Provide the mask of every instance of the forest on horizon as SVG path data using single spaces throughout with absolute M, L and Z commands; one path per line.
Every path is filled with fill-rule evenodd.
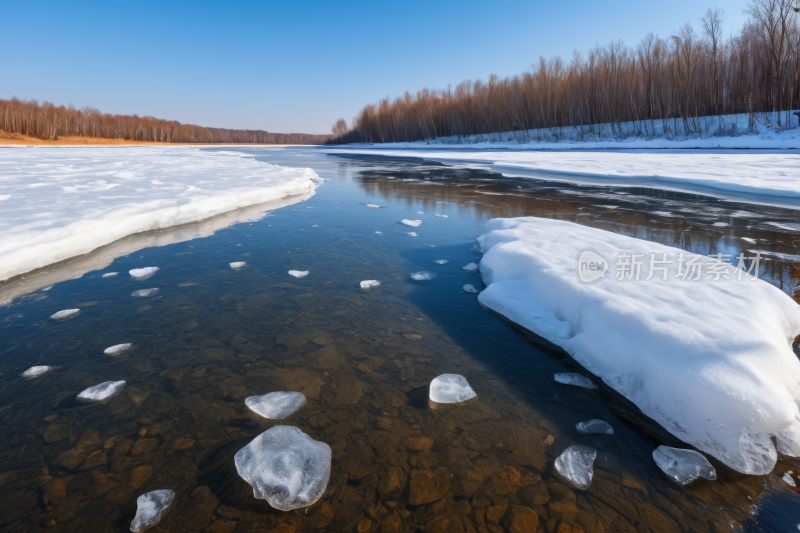
M 323 144 L 331 136 L 299 133 L 272 133 L 261 130 L 244 130 L 204 127 L 156 118 L 148 116 L 109 114 L 90 107 L 77 109 L 73 106 L 57 106 L 47 101 L 12 99 L 0 99 L 0 131 L 25 135 L 40 139 L 53 140 L 70 136 L 151 142 L 203 144 L 207 143 L 260 144 Z
M 739 32 L 723 38 L 724 10 L 710 8 L 700 20 L 697 28 L 688 22 L 667 39 L 649 33 L 634 47 L 617 40 L 582 53 L 575 51 L 569 63 L 557 56 L 547 61 L 543 56 L 526 73 L 502 78 L 491 74 L 487 80 L 467 80 L 445 89 L 424 89 L 392 99 L 387 97 L 366 106 L 348 123 L 341 117 L 333 126 L 331 143 L 377 143 L 422 141 L 440 138 L 498 134 L 502 132 L 520 132 L 519 139 L 525 142 L 527 130 L 549 128 L 557 134 L 567 127 L 595 133 L 597 124 L 609 124 L 614 138 L 629 135 L 652 136 L 659 130 L 674 135 L 706 134 L 709 122 L 696 119 L 715 115 L 748 114 L 751 131 L 756 120 L 767 120 L 780 130 L 798 122 L 800 115 L 793 114 L 800 106 L 800 0 L 751 0 L 746 9 L 748 19 Z M 634 127 L 618 128 L 622 123 L 632 123 Z

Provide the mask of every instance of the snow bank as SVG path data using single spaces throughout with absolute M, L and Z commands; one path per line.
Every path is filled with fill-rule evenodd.
M 214 151 L 193 147 L 33 148 L 0 150 L 0 195 L 9 196 L 0 213 L 0 281 L 51 264 L 83 254 L 132 234 L 199 221 L 222 213 L 314 190 L 323 181 L 310 169 L 279 167 L 228 151 Z
M 746 275 L 738 282 L 735 267 L 721 265 L 732 279 L 694 281 L 675 279 L 681 250 L 563 221 L 526 217 L 491 220 L 477 240 L 485 254 L 479 266 L 486 288 L 479 296 L 479 302 L 561 347 L 587 369 L 639 407 L 646 414 L 678 438 L 711 455 L 740 472 L 760 475 L 771 471 L 778 457 L 769 435 L 776 436 L 779 452 L 800 457 L 800 363 L 791 348 L 792 339 L 800 332 L 800 306 L 776 287 Z M 608 273 L 587 284 L 578 277 L 578 257 L 588 248 L 608 263 Z M 616 280 L 619 253 L 645 253 L 640 281 Z M 666 270 L 669 279 L 663 282 L 661 271 L 648 281 L 650 253 L 673 260 Z M 710 268 L 711 258 L 700 257 L 698 262 Z

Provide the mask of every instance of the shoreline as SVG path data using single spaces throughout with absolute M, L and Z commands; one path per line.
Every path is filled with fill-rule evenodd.
M 284 144 L 240 143 L 168 143 L 144 141 L 135 141 L 120 139 L 109 139 L 88 137 L 70 136 L 55 141 L 35 138 L 19 134 L 10 134 L 6 132 L 0 131 L 0 148 L 26 148 L 51 147 L 55 148 L 62 147 L 66 148 L 89 147 L 136 147 L 187 146 L 199 147 L 206 146 L 311 146 L 324 146 L 322 145 Z

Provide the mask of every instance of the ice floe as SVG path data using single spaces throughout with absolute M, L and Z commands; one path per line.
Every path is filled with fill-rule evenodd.
M 555 467 L 558 473 L 566 480 L 575 487 L 581 490 L 588 490 L 591 485 L 593 474 L 593 464 L 596 457 L 597 453 L 594 449 L 580 445 L 572 445 L 559 455 L 555 462 Z
M 554 380 L 558 383 L 577 386 L 589 389 L 596 389 L 597 387 L 590 379 L 582 375 L 575 373 L 560 373 L 554 375 Z
M 401 220 L 401 224 L 403 224 L 407 226 L 416 227 L 420 226 L 422 222 L 421 220 L 414 220 L 405 219 Z
M 229 263 L 229 266 L 234 270 L 240 269 L 244 267 L 246 264 L 246 262 L 242 262 L 235 262 Z
M 580 422 L 576 425 L 576 429 L 580 435 L 595 434 L 613 434 L 614 432 L 612 426 L 603 420 L 597 419 L 593 419 L 589 421 Z
M 796 488 L 796 484 L 794 479 L 792 475 L 793 473 L 792 471 L 788 471 L 783 475 L 782 479 L 786 484 L 792 487 Z
M 307 403 L 305 396 L 299 392 L 292 392 L 278 391 L 259 396 L 252 396 L 245 399 L 245 403 L 248 408 L 254 412 L 266 418 L 273 419 L 281 419 L 285 418 L 298 410 Z
M 476 289 L 473 285 L 469 284 L 465 284 L 462 288 L 465 292 L 472 293 L 479 293 L 478 289 Z
M 713 467 L 703 455 L 693 450 L 673 448 L 661 445 L 653 453 L 653 459 L 662 471 L 672 480 L 681 485 L 685 485 L 700 477 L 710 480 L 717 480 L 716 472 Z
M 65 309 L 67 310 L 62 310 L 55 313 L 49 317 L 50 320 L 55 321 L 61 321 L 69 319 L 74 317 L 80 314 L 80 309 Z
M 380 208 L 383 207 L 377 204 L 367 204 L 366 203 L 367 207 L 374 208 Z
M 429 399 L 437 403 L 460 403 L 476 397 L 475 392 L 463 376 L 456 374 L 442 374 L 431 381 L 429 389 Z
M 151 288 L 145 289 L 135 291 L 131 293 L 131 296 L 136 297 L 148 297 L 156 295 L 160 292 L 160 288 Z
M 321 497 L 327 486 L 330 475 L 332 451 L 328 444 L 316 441 L 296 427 L 278 425 L 268 429 L 235 454 L 234 460 L 238 474 L 253 487 L 254 496 L 259 499 L 264 499 L 273 507 L 283 511 L 287 511 L 312 505 Z
M 433 272 L 427 271 L 419 271 L 411 274 L 411 278 L 418 281 L 423 281 L 430 280 L 434 279 L 438 274 Z
M 443 265 L 449 263 L 449 260 L 441 259 L 437 260 L 431 261 L 436 264 Z
M 382 234 L 382 232 L 380 231 L 375 231 L 375 234 Z
M 112 396 L 124 388 L 126 381 L 108 381 L 97 385 L 87 388 L 76 396 L 80 399 L 94 401 L 102 401 Z
M 415 232 L 409 232 L 407 233 L 409 236 L 416 237 L 419 235 Z
M 449 216 L 447 215 L 439 214 L 435 214 L 432 216 L 440 218 L 449 218 Z
M 102 278 L 106 278 L 111 277 L 118 275 L 118 272 L 110 272 L 102 275 Z
M 137 499 L 137 509 L 136 514 L 130 526 L 130 530 L 135 533 L 141 532 L 154 526 L 161 520 L 168 510 L 176 494 L 171 490 L 162 489 L 153 491 L 140 495 Z
M 20 375 L 23 377 L 35 377 L 43 374 L 51 370 L 52 366 L 32 366 Z
M 128 272 L 134 280 L 141 281 L 148 279 L 154 275 L 159 270 L 159 267 L 144 267 L 146 268 L 133 269 Z
M 126 351 L 132 347 L 132 343 L 125 343 L 121 344 L 114 345 L 109 347 L 104 350 L 104 354 L 109 355 L 115 356 L 120 354 Z
M 477 273 L 479 270 L 479 265 L 473 262 L 470 263 L 463 267 L 463 269 L 470 273 Z
M 378 280 L 365 280 L 360 282 L 360 288 L 363 290 L 369 290 L 378 288 L 381 284 L 382 283 Z
M 288 273 L 290 275 L 297 278 L 303 278 L 309 275 L 309 271 L 290 270 Z
M 704 268 L 702 280 L 684 280 L 678 270 L 688 275 L 688 268 L 678 260 L 686 251 L 565 221 L 526 217 L 490 220 L 477 240 L 485 254 L 481 261 L 481 274 L 486 287 L 479 295 L 480 303 L 564 349 L 572 358 L 634 404 L 674 436 L 740 472 L 759 476 L 771 472 L 777 460 L 777 451 L 795 457 L 800 456 L 800 363 L 790 344 L 800 331 L 800 306 L 777 287 L 741 272 L 734 265 L 717 263 L 717 258 L 701 256 L 691 258 Z M 585 283 L 579 275 L 579 257 L 587 250 L 598 256 L 606 275 Z M 639 281 L 627 277 L 625 254 L 643 254 Z M 665 270 L 650 272 L 650 259 L 663 260 L 666 254 Z M 706 279 L 712 266 L 722 273 L 719 280 Z

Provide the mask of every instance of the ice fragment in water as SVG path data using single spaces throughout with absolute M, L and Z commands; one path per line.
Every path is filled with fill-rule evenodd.
M 470 399 L 476 397 L 476 393 L 471 387 L 463 376 L 455 374 L 442 374 L 431 381 L 429 389 L 429 398 L 433 401 L 439 403 L 459 403 Z
M 444 218 L 448 218 L 449 217 L 448 215 L 438 214 L 434 214 L 434 217 Z
M 415 232 L 409 232 L 407 233 L 409 236 L 416 237 L 419 235 Z
M 278 391 L 259 396 L 253 396 L 246 398 L 245 402 L 246 406 L 254 412 L 266 418 L 273 419 L 282 419 L 297 411 L 307 403 L 305 396 L 299 392 L 290 392 Z
M 479 267 L 476 263 L 472 262 L 467 265 L 463 267 L 463 269 L 470 273 L 474 273 L 479 271 Z
M 417 227 L 423 222 L 420 220 L 414 220 L 404 219 L 401 221 L 401 225 L 402 224 L 413 227 Z
M 309 271 L 308 271 L 291 270 L 287 272 L 292 276 L 298 278 L 302 278 L 306 277 L 309 273 Z
M 379 208 L 382 206 L 375 204 L 367 204 L 367 207 L 374 208 Z
M 591 419 L 593 420 L 576 423 L 576 428 L 579 434 L 584 435 L 593 433 L 602 434 L 613 434 L 613 428 L 605 421 L 598 419 Z
M 33 366 L 21 374 L 22 377 L 35 377 L 43 374 L 50 370 L 53 367 L 47 366 Z
M 103 273 L 102 278 L 106 278 L 111 277 L 118 275 L 118 272 L 110 272 L 105 274 L 104 275 Z
M 573 385 L 589 389 L 596 389 L 597 387 L 591 380 L 582 375 L 575 373 L 561 373 L 553 375 L 556 382 L 569 385 Z
M 152 296 L 160 292 L 160 288 L 151 288 L 145 289 L 135 291 L 131 293 L 131 296 L 136 297 L 147 297 Z
M 383 233 L 379 231 L 375 231 L 375 234 L 381 234 Z
M 133 344 L 129 343 L 125 343 L 121 344 L 115 345 L 109 347 L 104 350 L 104 354 L 109 355 L 117 355 L 131 348 Z
M 445 264 L 449 263 L 449 261 L 448 260 L 440 259 L 432 261 L 433 263 L 442 265 Z
M 55 313 L 48 318 L 51 320 L 56 321 L 60 321 L 69 319 L 80 314 L 80 309 L 66 309 L 68 310 L 63 310 Z
M 51 290 L 52 289 L 54 285 L 50 285 L 50 286 L 45 287 L 40 290 L 44 292 Z
M 580 445 L 573 445 L 566 449 L 555 461 L 555 468 L 560 475 L 575 487 L 581 490 L 588 490 L 591 484 L 593 475 L 593 463 L 596 457 L 597 453 L 594 449 Z
M 233 270 L 239 269 L 245 266 L 246 264 L 246 262 L 233 262 L 228 264 Z
M 437 274 L 433 272 L 427 271 L 419 271 L 411 274 L 411 278 L 418 281 L 431 280 L 437 276 Z
M 319 226 L 315 224 L 315 225 L 310 226 L 313 228 L 318 227 Z
M 793 472 L 792 471 L 788 471 L 783 475 L 782 479 L 786 484 L 796 488 L 796 484 L 792 476 Z
M 422 215 L 425 213 L 423 212 L 418 212 L 416 213 Z
M 131 524 L 130 530 L 135 533 L 141 532 L 156 525 L 162 518 L 168 509 L 174 499 L 175 493 L 170 490 L 157 490 L 142 495 L 137 498 L 137 512 Z
M 331 465 L 331 448 L 325 443 L 316 441 L 296 427 L 278 425 L 268 429 L 235 454 L 235 464 L 238 474 L 253 487 L 253 493 L 256 498 L 266 500 L 273 507 L 283 511 L 287 511 L 311 505 L 321 497 L 325 490 L 329 481 Z
M 472 252 L 481 253 L 482 251 L 480 245 L 476 243 L 476 244 L 471 247 L 469 251 Z
M 465 292 L 472 293 L 476 293 L 480 292 L 472 285 L 470 284 L 466 284 L 462 287 Z
M 672 480 L 681 485 L 685 485 L 700 477 L 710 480 L 716 480 L 716 472 L 713 467 L 703 455 L 693 450 L 673 448 L 661 445 L 653 453 L 653 459 L 662 471 Z
M 360 286 L 362 290 L 367 290 L 374 289 L 380 286 L 381 284 L 379 280 L 365 280 L 360 282 Z
M 108 398 L 120 391 L 125 386 L 126 382 L 124 381 L 109 381 L 90 387 L 78 394 L 77 398 L 81 399 L 95 401 L 100 401 Z
M 129 273 L 134 280 L 140 281 L 145 280 L 153 276 L 159 269 L 158 267 L 144 267 L 146 268 L 134 269 L 130 270 Z

